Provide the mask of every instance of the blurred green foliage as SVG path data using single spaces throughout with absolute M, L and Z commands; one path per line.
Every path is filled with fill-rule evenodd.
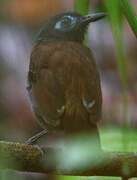
M 87 15 L 88 14 L 89 6 L 89 0 L 75 0 L 75 8 L 76 12 L 77 12 L 83 15 Z
M 83 15 L 87 15 L 89 11 L 89 0 L 76 0 L 74 1 L 75 5 L 75 11 Z M 83 43 L 83 44 L 87 45 L 87 40 L 88 36 L 86 31 L 85 35 L 85 39 Z
M 128 129 L 126 133 L 129 135 L 127 137 L 126 135 L 127 141 L 127 150 L 123 149 L 123 141 L 121 129 L 116 127 L 110 126 L 111 127 L 103 128 L 100 131 L 101 142 L 103 150 L 110 152 L 137 152 L 137 130 L 130 128 L 132 129 Z M 114 178 L 108 177 L 75 177 L 63 176 L 58 179 L 60 180 L 93 180 L 118 180 L 121 178 L 112 177 Z
M 62 180 L 120 180 L 121 178 L 107 177 L 69 177 L 65 176 L 59 179 Z

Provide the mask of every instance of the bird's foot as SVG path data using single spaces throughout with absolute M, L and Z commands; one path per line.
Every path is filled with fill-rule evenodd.
M 37 144 L 35 144 L 38 139 L 44 135 L 48 133 L 46 132 L 48 131 L 44 130 L 39 133 L 30 138 L 26 141 L 25 140 L 25 144 L 29 145 L 33 145 L 40 153 L 43 158 L 44 154 L 44 153 L 40 146 Z
M 41 155 L 41 157 L 44 157 L 44 153 L 42 149 L 38 144 L 34 144 L 33 146 L 38 150 Z

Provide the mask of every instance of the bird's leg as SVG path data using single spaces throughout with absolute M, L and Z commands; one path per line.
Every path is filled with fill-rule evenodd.
M 38 144 L 34 144 L 39 138 L 46 134 L 47 134 L 47 130 L 44 130 L 40 132 L 35 135 L 27 140 L 26 142 L 25 140 L 25 144 L 29 145 L 33 145 L 40 153 L 43 158 L 44 154 L 44 153 L 40 146 Z
M 46 130 L 44 130 L 40 132 L 35 135 L 27 140 L 26 142 L 25 140 L 25 144 L 32 145 L 41 137 L 46 134 L 47 134 L 48 131 Z

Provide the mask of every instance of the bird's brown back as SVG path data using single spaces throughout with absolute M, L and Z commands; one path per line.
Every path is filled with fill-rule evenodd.
M 31 56 L 29 72 L 29 82 L 32 87 L 31 96 L 33 96 L 33 102 L 34 106 L 38 109 L 45 122 L 45 128 L 48 124 L 55 127 L 56 126 L 67 132 L 83 131 L 90 130 L 92 125 L 97 123 L 99 121 L 101 114 L 101 110 L 102 98 L 100 84 L 99 74 L 94 60 L 91 51 L 86 47 L 78 43 L 74 42 L 58 41 L 60 42 L 41 42 L 36 45 L 33 50 Z M 85 99 L 88 104 L 93 101 L 96 102 L 89 113 L 83 104 L 83 99 Z M 62 108 L 61 107 L 65 107 L 64 113 L 60 117 L 58 111 Z

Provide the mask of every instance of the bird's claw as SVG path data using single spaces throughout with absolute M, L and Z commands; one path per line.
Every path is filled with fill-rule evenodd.
M 32 145 L 38 150 L 41 155 L 42 158 L 44 156 L 44 152 L 40 146 L 37 144 Z

